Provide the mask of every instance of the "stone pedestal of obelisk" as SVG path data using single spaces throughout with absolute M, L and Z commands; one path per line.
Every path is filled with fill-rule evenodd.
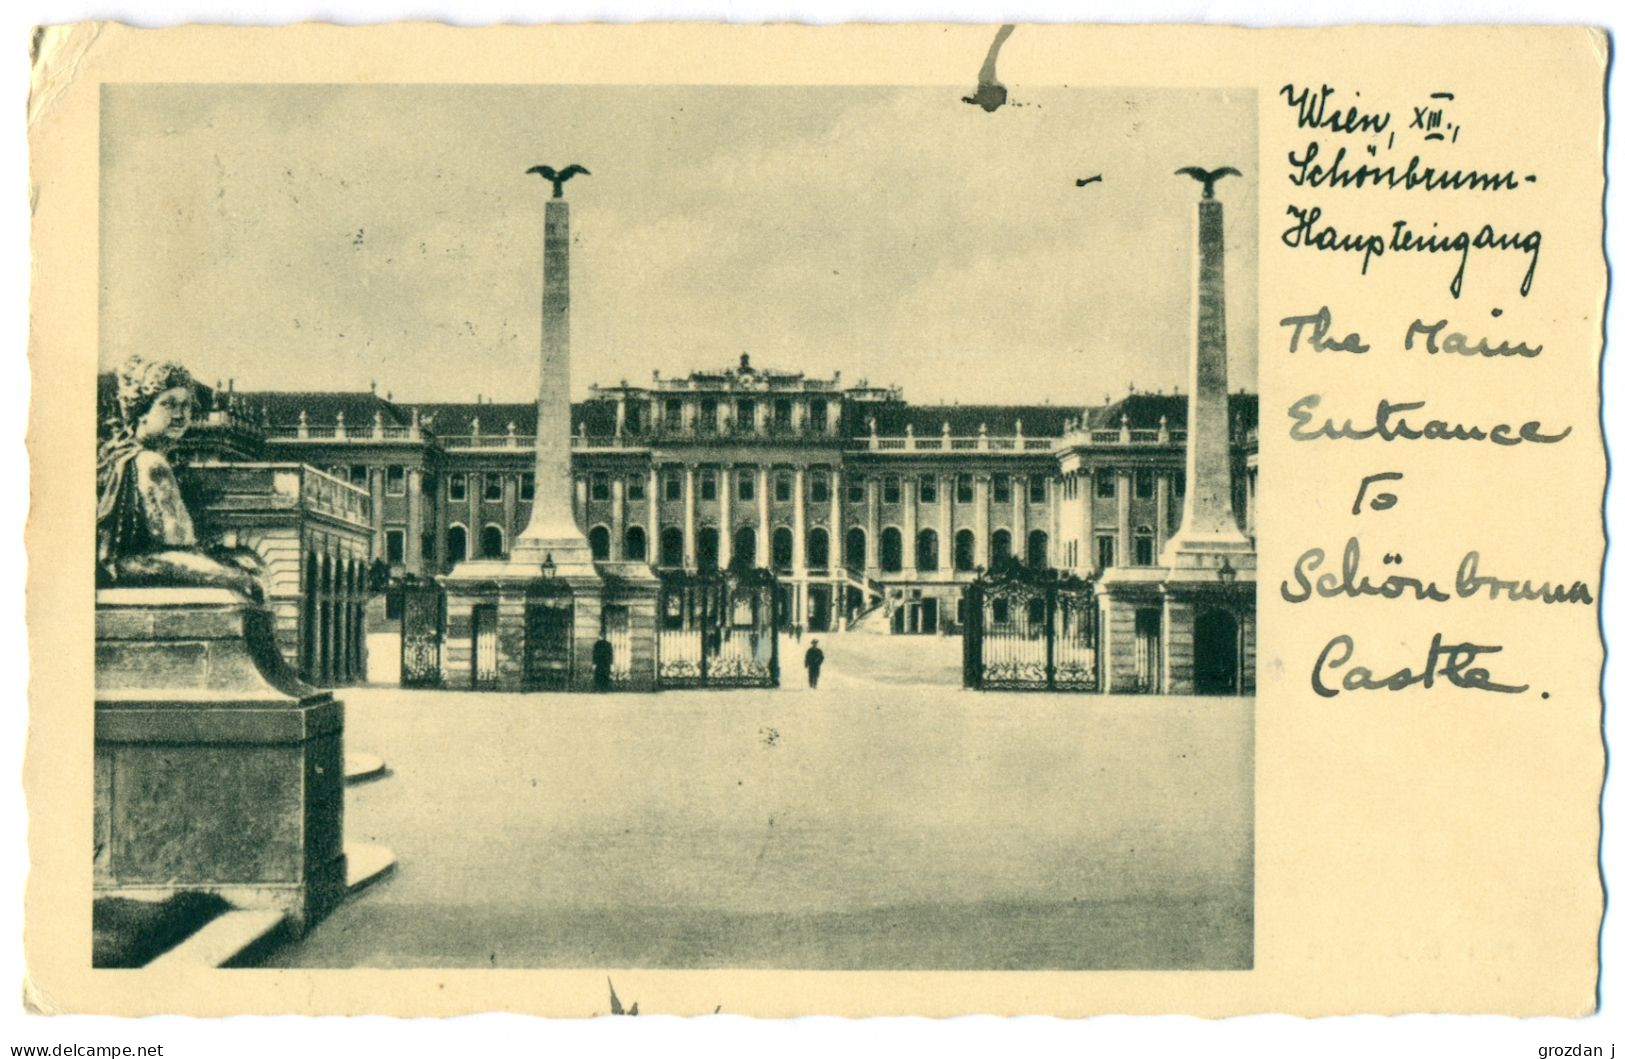
M 1115 567 L 1101 579 L 1104 623 L 1099 649 L 1105 691 L 1197 692 L 1251 693 L 1253 678 L 1256 553 L 1250 540 L 1240 532 L 1233 511 L 1225 290 L 1223 206 L 1211 196 L 1214 181 L 1209 179 L 1196 211 L 1195 311 L 1186 441 L 1186 494 L 1179 531 L 1165 544 L 1157 567 Z
M 576 517 L 571 459 L 570 232 L 568 203 L 556 196 L 546 204 L 543 238 L 542 333 L 534 468 L 535 490 L 530 519 L 504 560 L 464 560 L 440 580 L 447 593 L 445 682 L 452 687 L 483 687 L 501 690 L 591 690 L 594 646 L 612 622 L 625 630 L 620 688 L 653 688 L 656 678 L 654 626 L 658 581 L 646 564 L 596 562 Z

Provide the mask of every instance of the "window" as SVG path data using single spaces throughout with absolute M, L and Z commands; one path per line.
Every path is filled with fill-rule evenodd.
M 847 532 L 844 545 L 844 560 L 848 569 L 861 572 L 866 568 L 867 563 L 866 544 L 867 538 L 864 530 L 858 527 L 852 527 Z
M 919 501 L 923 504 L 935 504 L 938 500 L 938 481 L 936 476 L 927 476 L 919 479 Z
M 454 563 L 462 561 L 467 558 L 468 541 L 467 530 L 461 525 L 453 525 L 448 529 L 447 540 L 447 561 Z
M 487 474 L 484 478 L 483 496 L 486 501 L 491 502 L 501 501 L 503 497 L 504 485 L 503 476 L 495 474 Z
M 971 474 L 959 474 L 956 481 L 956 502 L 963 504 L 968 504 L 974 502 L 974 480 Z
M 1029 477 L 1029 502 L 1034 503 L 1043 503 L 1046 499 L 1047 479 L 1042 475 L 1035 474 Z
M 699 530 L 696 537 L 697 562 L 700 570 L 713 571 L 717 569 L 719 560 L 719 548 L 720 538 L 719 531 L 714 527 L 704 527 Z
M 636 561 L 647 561 L 647 542 L 645 532 L 641 526 L 629 526 L 625 532 L 625 559 Z
M 737 567 L 749 568 L 756 566 L 756 533 L 754 528 L 750 526 L 742 526 L 735 532 L 732 562 Z
M 451 501 L 465 501 L 467 497 L 467 475 L 463 473 L 452 473 L 448 479 L 448 496 Z
M 390 465 L 386 471 L 386 491 L 388 495 L 397 496 L 405 495 L 405 468 L 400 465 Z
M 990 538 L 991 550 L 991 561 L 995 564 L 1006 562 L 1012 558 L 1011 546 L 1012 542 L 1010 531 L 1003 529 L 995 530 Z
M 791 426 L 791 402 L 787 399 L 780 398 L 774 402 L 774 426 L 779 429 L 786 430 Z
M 632 475 L 626 479 L 625 490 L 627 499 L 635 501 L 641 501 L 645 499 L 645 488 L 643 475 Z
M 682 403 L 680 398 L 667 398 L 664 403 L 664 425 L 669 430 L 677 430 L 682 428 Z
M 811 476 L 810 485 L 810 499 L 814 502 L 821 503 L 829 501 L 830 492 L 828 475 L 823 472 L 816 472 Z
M 954 542 L 954 567 L 956 571 L 967 572 L 975 569 L 975 536 L 971 530 L 963 529 L 956 534 Z
M 1112 567 L 1115 561 L 1115 537 L 1108 535 L 1099 535 L 1097 539 L 1097 559 L 1096 568 L 1102 570 Z
M 599 525 L 594 527 L 589 531 L 588 538 L 589 546 L 594 560 L 603 561 L 609 559 L 610 532 L 606 526 Z
M 738 430 L 745 432 L 753 432 L 756 427 L 756 405 L 754 399 L 739 399 L 736 406 L 736 426 Z
M 404 553 L 405 533 L 404 529 L 386 529 L 385 535 L 386 549 L 386 558 L 389 563 L 394 564 L 404 562 Z
M 792 495 L 792 475 L 787 472 L 781 472 L 776 476 L 775 487 L 775 498 L 780 502 L 790 502 Z
M 631 434 L 638 434 L 642 432 L 642 403 L 635 401 L 625 401 L 624 424 L 625 432 Z
M 827 531 L 819 527 L 815 527 L 808 532 L 806 543 L 806 561 L 809 568 L 817 570 L 826 570 L 829 565 L 829 540 Z
M 885 476 L 882 483 L 883 501 L 890 504 L 898 503 L 901 499 L 900 480 L 898 476 Z
M 880 541 L 880 559 L 881 569 L 886 572 L 899 572 L 902 568 L 902 534 L 896 527 L 888 527 L 882 530 Z
M 810 429 L 821 434 L 827 430 L 828 418 L 827 403 L 822 399 L 816 399 L 811 402 L 810 409 Z
M 1000 596 L 992 599 L 991 613 L 992 621 L 997 624 L 1009 623 L 1010 617 L 1009 598 Z
M 712 397 L 701 400 L 700 415 L 700 430 L 707 432 L 716 432 L 718 423 L 717 402 Z
M 1155 565 L 1154 540 L 1150 527 L 1140 526 L 1136 532 L 1134 542 L 1134 564 L 1138 566 L 1150 566 Z
M 481 545 L 482 557 L 490 559 L 503 558 L 505 550 L 503 530 L 497 526 L 492 524 L 486 526 L 481 532 Z
M 857 504 L 864 502 L 865 498 L 866 483 L 861 476 L 854 475 L 848 480 L 847 489 L 847 498 L 849 503 Z
M 771 558 L 773 567 L 778 570 L 785 570 L 790 568 L 793 560 L 793 538 L 792 531 L 786 527 L 780 527 L 773 531 L 772 542 L 772 554 Z
M 664 479 L 665 493 L 665 500 L 673 501 L 682 499 L 683 481 L 682 476 L 676 472 L 667 472 Z
M 1186 489 L 1186 479 L 1184 470 L 1176 470 L 1173 476 L 1173 490 L 1175 495 L 1180 496 L 1184 496 Z
M 1048 566 L 1048 541 L 1047 534 L 1041 530 L 1033 530 L 1028 534 L 1027 549 L 1027 565 L 1037 569 L 1042 569 Z
M 352 484 L 364 488 L 368 486 L 368 469 L 366 465 L 358 464 L 350 466 L 349 473 L 349 479 Z
M 715 470 L 706 469 L 700 472 L 700 499 L 710 501 L 717 500 L 717 475 Z
M 660 546 L 660 562 L 662 566 L 673 567 L 680 567 L 683 562 L 684 539 L 682 530 L 676 527 L 668 527 L 661 531 Z
M 534 472 L 524 472 L 520 475 L 519 484 L 519 499 L 523 501 L 533 501 L 535 496 L 535 479 Z
M 595 501 L 604 501 L 610 499 L 610 486 L 607 474 L 601 473 L 593 473 L 590 478 L 590 498 Z
M 937 534 L 932 530 L 928 529 L 922 531 L 918 534 L 916 547 L 916 568 L 923 572 L 933 572 L 937 570 L 939 565 Z
M 1010 476 L 1006 474 L 998 474 L 993 476 L 993 501 L 999 503 L 1008 503 L 1011 499 L 1011 485 Z
M 1099 498 L 1111 498 L 1116 496 L 1115 474 L 1110 468 L 1101 468 L 1095 472 L 1095 495 Z
M 1155 497 L 1155 476 L 1153 472 L 1141 470 L 1135 472 L 1134 478 L 1135 488 L 1135 497 L 1143 499 Z
M 752 468 L 742 468 L 738 470 L 737 493 L 738 499 L 742 501 L 750 501 L 755 499 L 756 493 L 756 470 Z

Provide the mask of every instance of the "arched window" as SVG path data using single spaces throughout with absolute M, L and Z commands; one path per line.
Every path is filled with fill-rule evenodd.
M 1009 560 L 1012 554 L 1011 543 L 1011 535 L 1008 530 L 1001 529 L 994 531 L 990 539 L 991 551 L 990 562 L 997 564 Z
M 718 567 L 719 551 L 719 531 L 714 527 L 704 527 L 699 530 L 696 538 L 697 562 L 700 569 L 705 570 L 714 570 Z
M 896 527 L 888 527 L 882 530 L 880 541 L 880 564 L 883 572 L 896 572 L 902 569 L 902 534 Z
M 927 528 L 918 534 L 916 550 L 916 568 L 923 572 L 931 572 L 939 569 L 938 538 L 936 532 Z
M 954 567 L 956 571 L 966 572 L 974 570 L 976 553 L 974 533 L 968 529 L 961 529 L 954 537 Z
M 605 525 L 596 525 L 589 531 L 588 540 L 593 559 L 597 561 L 604 561 L 609 558 L 610 544 L 610 531 Z
M 660 544 L 660 565 L 667 567 L 682 567 L 683 559 L 684 537 L 681 529 L 676 527 L 667 527 L 661 531 Z
M 829 540 L 827 531 L 820 527 L 814 527 L 808 532 L 806 546 L 807 551 L 806 560 L 809 568 L 820 570 L 827 569 L 829 564 Z
M 481 534 L 481 556 L 489 559 L 502 558 L 504 553 L 504 534 L 500 527 L 493 524 L 485 527 Z
M 1047 567 L 1048 563 L 1047 547 L 1048 543 L 1047 534 L 1041 530 L 1033 530 L 1028 534 L 1027 549 L 1027 564 L 1034 568 L 1041 569 Z
M 465 560 L 468 556 L 468 533 L 467 528 L 459 524 L 454 524 L 448 528 L 447 541 L 447 558 L 449 562 L 454 563 Z
M 844 551 L 845 562 L 848 568 L 860 572 L 866 568 L 867 559 L 865 531 L 858 527 L 853 527 L 848 530 L 845 538 Z
M 793 533 L 788 527 L 780 527 L 774 530 L 772 541 L 772 564 L 775 570 L 785 570 L 791 567 L 793 559 Z
M 639 526 L 629 526 L 625 532 L 625 554 L 627 559 L 633 561 L 648 561 L 646 532 Z
M 754 567 L 757 562 L 757 542 L 755 529 L 751 526 L 742 526 L 735 533 L 732 563 L 737 566 L 748 568 Z

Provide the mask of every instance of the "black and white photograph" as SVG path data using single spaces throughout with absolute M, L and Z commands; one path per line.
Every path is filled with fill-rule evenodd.
M 101 87 L 95 657 L 94 967 L 797 969 L 801 970 L 1245 970 L 1253 965 L 1257 484 L 1257 100 L 1253 91 L 1036 87 L 1012 93 L 996 80 L 997 40 L 978 86 L 898 87 L 109 84 Z

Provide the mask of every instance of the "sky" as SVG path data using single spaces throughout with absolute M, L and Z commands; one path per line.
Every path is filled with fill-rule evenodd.
M 182 360 L 205 382 L 234 378 L 238 389 L 377 389 L 401 400 L 529 400 L 538 374 L 542 215 L 551 187 L 526 168 L 581 163 L 592 171 L 571 181 L 573 390 L 733 364 L 746 352 L 757 366 L 901 387 L 911 401 L 1086 404 L 1138 390 L 1188 387 L 1195 182 L 1173 173 L 1183 165 L 1242 169 L 1217 189 L 1226 206 L 1232 388 L 1256 389 L 1256 103 L 1253 93 L 1011 86 L 1011 103 L 990 115 L 944 87 L 392 86 L 126 85 L 103 90 L 101 364 L 107 368 L 133 352 Z

